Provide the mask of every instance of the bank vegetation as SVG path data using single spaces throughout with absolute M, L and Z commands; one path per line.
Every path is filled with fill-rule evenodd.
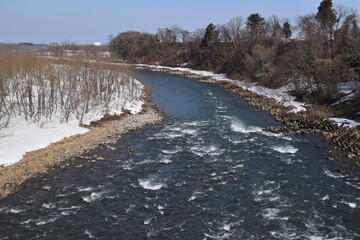
M 188 67 L 195 69 L 227 74 L 230 78 L 242 80 L 273 88 L 277 88 L 287 85 L 291 85 L 293 95 L 297 96 L 299 100 L 314 104 L 328 106 L 339 115 L 359 119 L 360 105 L 360 40 L 359 15 L 355 10 L 342 5 L 334 6 L 331 0 L 323 0 L 315 13 L 311 13 L 297 17 L 293 22 L 288 19 L 282 19 L 274 15 L 265 20 L 259 13 L 252 13 L 246 18 L 240 16 L 232 18 L 225 24 L 209 24 L 206 28 L 191 32 L 176 26 L 165 28 L 159 28 L 156 34 L 144 33 L 132 31 L 124 32 L 119 34 L 110 41 L 110 48 L 112 55 L 130 63 L 142 63 Z M 352 86 L 351 92 L 344 93 L 341 87 L 344 83 Z M 336 105 L 347 94 L 352 96 Z

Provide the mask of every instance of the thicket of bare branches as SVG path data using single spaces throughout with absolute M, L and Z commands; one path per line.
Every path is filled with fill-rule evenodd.
M 66 64 L 57 64 L 51 63 L 48 59 L 39 57 L 37 53 L 30 51 L 8 50 L 1 53 L 0 58 L 0 128 L 6 126 L 11 118 L 20 116 L 29 121 L 37 122 L 44 118 L 50 119 L 56 116 L 62 122 L 67 122 L 70 118 L 75 117 L 81 124 L 86 113 L 90 112 L 94 109 L 100 110 L 106 113 L 107 110 L 114 101 L 120 104 L 132 99 L 142 97 L 142 87 L 130 76 L 132 70 L 128 67 L 110 66 L 106 66 L 106 70 L 101 63 L 89 61 L 85 56 L 75 60 L 66 62 Z

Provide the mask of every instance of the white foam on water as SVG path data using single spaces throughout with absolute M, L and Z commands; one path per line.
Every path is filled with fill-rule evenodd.
M 185 134 L 192 135 L 196 134 L 197 130 L 193 129 L 182 129 L 181 132 L 183 132 Z
M 231 130 L 232 130 L 236 132 L 243 133 L 250 133 L 261 132 L 263 131 L 262 128 L 253 126 L 245 126 L 242 122 L 237 120 L 233 120 L 231 126 Z
M 27 224 L 30 224 L 28 223 L 35 221 L 33 219 L 29 219 L 27 220 L 19 223 L 22 225 Z
M 174 150 L 161 150 L 161 152 L 163 152 L 165 154 L 172 155 L 170 154 L 175 154 L 181 151 L 179 150 L 181 149 L 176 149 Z
M 174 127 L 172 128 L 168 128 L 169 130 L 174 131 L 180 132 L 181 130 L 181 128 L 179 127 Z
M 198 156 L 202 157 L 206 155 L 213 156 L 218 156 L 222 154 L 223 154 L 224 150 L 219 148 L 218 147 L 213 145 L 214 146 L 210 146 L 200 145 L 199 144 L 194 146 L 193 146 L 189 149 L 193 152 L 192 153 Z
M 286 154 L 286 153 L 293 154 L 297 152 L 298 150 L 298 149 L 290 145 L 285 145 L 281 146 L 274 146 L 270 149 L 272 149 L 278 152 Z
M 126 213 L 128 213 L 135 209 L 136 205 L 131 204 L 126 208 L 124 209 Z
M 163 158 L 158 162 L 167 164 L 172 163 L 172 160 L 171 160 L 167 158 Z
M 93 236 L 91 231 L 89 230 L 85 230 L 84 235 L 86 235 L 90 238 L 93 239 L 96 237 Z
M 295 159 L 289 158 L 282 158 L 281 161 L 285 163 L 287 165 L 291 165 L 295 163 L 301 163 L 303 162 L 299 159 L 293 160 Z
M 175 183 L 176 188 L 177 187 L 180 187 L 185 185 L 188 184 L 184 181 L 185 182 Z
M 235 166 L 234 165 L 233 169 L 239 168 L 243 168 L 245 166 L 243 164 L 239 164 Z
M 3 212 L 8 213 L 12 213 L 16 214 L 21 213 L 27 211 L 18 207 L 15 208 L 9 208 L 11 209 L 5 208 L 0 208 L 0 213 Z
M 154 179 L 150 178 L 151 179 L 139 179 L 138 181 L 141 187 L 143 187 L 145 189 L 154 190 L 158 190 L 167 185 L 164 185 L 166 184 L 160 182 L 156 182 Z
M 202 126 L 207 124 L 208 122 L 207 120 L 204 120 L 200 121 L 195 121 L 183 123 L 184 126 Z
M 272 137 L 283 138 L 282 136 L 284 135 L 281 133 L 274 133 L 267 131 L 261 131 L 262 136 L 263 135 Z
M 279 210 L 281 209 L 273 208 L 267 208 L 263 210 L 262 214 L 263 218 L 267 219 L 268 220 L 279 220 L 286 221 L 290 218 L 288 217 L 280 217 L 278 216 L 281 211 Z
M 192 195 L 188 200 L 188 201 L 192 201 L 196 199 L 198 196 L 203 195 L 204 195 L 204 192 L 198 191 L 194 191 Z
M 38 221 L 35 223 L 37 226 L 46 225 L 46 224 L 54 222 L 60 218 L 57 216 L 53 217 L 51 217 L 47 219 L 43 220 L 42 219 Z
M 333 172 L 329 171 L 331 170 L 325 169 L 324 172 L 325 175 L 329 177 L 337 179 L 340 178 L 344 178 L 344 176 L 339 173 Z
M 147 159 L 142 161 L 138 163 L 135 164 L 137 165 L 148 164 L 153 163 L 156 161 L 149 159 Z
M 162 138 L 166 139 L 171 139 L 183 137 L 183 134 L 171 133 L 168 134 Z
M 329 200 L 329 195 L 328 194 L 326 195 L 322 198 L 321 199 L 322 201 Z
M 357 208 L 357 204 L 353 202 L 349 202 L 345 201 L 343 203 L 347 205 L 351 208 L 353 209 Z
M 346 182 L 346 184 L 360 190 L 360 183 L 356 183 Z
M 105 192 L 103 191 L 99 192 L 93 192 L 88 196 L 83 196 L 82 198 L 84 202 L 86 202 L 90 203 L 97 200 L 102 197 Z
M 128 164 L 123 164 L 122 167 L 124 170 L 132 170 L 133 168 L 131 165 L 131 163 L 126 163 Z
M 283 136 L 282 139 L 290 141 L 293 141 L 293 138 L 289 136 Z
M 210 239 L 214 239 L 223 240 L 228 239 L 230 238 L 232 234 L 227 232 L 223 233 L 213 234 L 210 234 L 204 233 L 205 237 L 204 240 Z
M 48 209 L 52 209 L 56 207 L 53 203 L 45 203 L 41 205 L 43 206 L 41 207 Z
M 87 192 L 95 190 L 94 188 L 90 187 L 79 187 L 76 189 L 80 192 Z
M 192 195 L 188 200 L 188 201 L 192 201 L 196 199 L 198 197 L 196 195 Z

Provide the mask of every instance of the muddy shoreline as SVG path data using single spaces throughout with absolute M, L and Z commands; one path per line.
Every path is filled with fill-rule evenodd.
M 206 83 L 218 84 L 227 91 L 240 97 L 246 101 L 251 106 L 256 107 L 260 110 L 268 112 L 279 122 L 285 124 L 285 127 L 271 127 L 265 130 L 277 133 L 291 131 L 299 131 L 303 134 L 311 134 L 319 137 L 324 140 L 319 142 L 318 147 L 321 148 L 328 159 L 341 174 L 348 176 L 355 176 L 360 177 L 360 129 L 343 126 L 339 126 L 323 116 L 320 116 L 317 112 L 310 109 L 306 112 L 296 113 L 290 112 L 291 108 L 286 107 L 272 99 L 262 96 L 244 89 L 232 83 L 225 81 L 221 81 L 210 78 L 204 78 L 203 76 L 188 72 L 164 68 L 156 68 L 149 66 L 137 66 L 137 69 L 142 69 L 157 72 L 164 72 L 169 74 L 180 75 L 191 78 L 198 79 L 199 82 Z
M 163 119 L 156 107 L 147 105 L 141 113 L 134 115 L 126 113 L 114 119 L 110 119 L 107 121 L 99 121 L 89 127 L 90 131 L 84 134 L 80 134 L 69 137 L 55 143 L 50 144 L 48 147 L 34 151 L 26 153 L 21 161 L 6 167 L 0 169 L 0 198 L 3 198 L 17 191 L 23 183 L 32 178 L 48 172 L 56 166 L 62 165 L 67 166 L 66 160 L 80 156 L 88 151 L 96 148 L 102 144 L 110 148 L 109 144 L 116 142 L 123 135 L 129 132 L 140 128 L 148 124 L 155 124 Z M 94 159 L 100 161 L 104 159 Z

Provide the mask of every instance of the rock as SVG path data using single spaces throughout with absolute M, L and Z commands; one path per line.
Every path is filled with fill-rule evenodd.
M 42 188 L 42 190 L 47 191 L 51 191 L 51 186 L 47 186 L 49 185 L 45 186 Z
M 289 129 L 285 126 L 279 126 L 275 127 L 268 127 L 263 130 L 274 133 L 278 133 L 289 132 Z
M 106 159 L 104 158 L 100 156 L 101 157 L 98 157 L 95 159 L 101 161 L 104 160 Z

